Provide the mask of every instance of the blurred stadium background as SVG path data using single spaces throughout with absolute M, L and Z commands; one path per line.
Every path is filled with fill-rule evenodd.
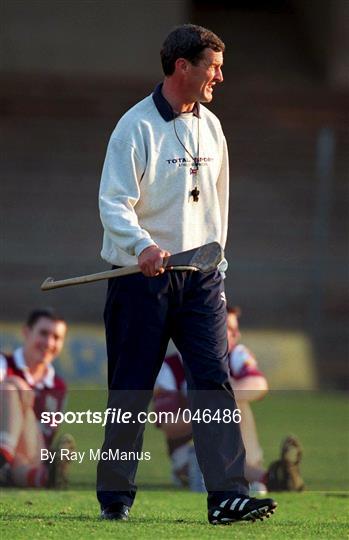
M 217 89 L 211 109 L 220 117 L 229 143 L 231 167 L 231 203 L 229 239 L 226 251 L 230 266 L 226 282 L 228 302 L 242 306 L 244 340 L 254 351 L 277 389 L 287 382 L 290 387 L 343 389 L 349 385 L 348 354 L 349 300 L 348 291 L 349 69 L 349 0 L 126 0 L 3 0 L 1 10 L 0 64 L 1 170 L 0 213 L 2 226 L 0 296 L 1 346 L 7 348 L 20 341 L 19 326 L 28 311 L 35 306 L 52 305 L 61 311 L 71 324 L 70 340 L 60 367 L 72 381 L 99 381 L 105 376 L 105 352 L 101 327 L 105 282 L 41 294 L 39 287 L 44 278 L 52 274 L 56 279 L 103 270 L 106 266 L 99 256 L 102 234 L 97 205 L 98 186 L 107 142 L 114 125 L 125 110 L 149 93 L 162 77 L 159 56 L 160 45 L 171 27 L 188 21 L 213 29 L 226 43 L 224 85 Z

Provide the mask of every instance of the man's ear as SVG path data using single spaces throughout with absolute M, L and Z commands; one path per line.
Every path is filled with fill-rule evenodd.
M 188 67 L 188 62 L 186 59 L 182 58 L 178 58 L 175 63 L 176 70 L 179 70 L 177 71 L 183 73 L 187 72 L 189 65 Z

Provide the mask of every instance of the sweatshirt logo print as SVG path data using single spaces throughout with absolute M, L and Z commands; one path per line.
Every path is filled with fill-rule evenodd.
M 167 159 L 166 160 L 167 164 L 170 165 L 175 165 L 178 167 L 190 167 L 190 174 L 195 174 L 191 171 L 199 166 L 208 166 L 210 162 L 214 161 L 214 157 L 202 157 L 196 158 L 193 160 L 188 158 L 182 157 L 178 157 Z

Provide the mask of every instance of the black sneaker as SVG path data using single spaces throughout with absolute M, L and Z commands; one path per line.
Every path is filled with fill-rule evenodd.
M 120 502 L 116 502 L 101 510 L 101 518 L 108 520 L 124 520 L 124 521 L 128 520 L 129 516 L 130 507 Z
M 239 521 L 255 521 L 259 518 L 262 522 L 264 518 L 269 518 L 271 514 L 273 514 L 278 504 L 273 499 L 261 499 L 251 498 L 243 495 L 223 500 L 219 505 L 213 507 L 208 510 L 208 519 L 210 523 L 214 525 L 219 524 L 227 524 Z

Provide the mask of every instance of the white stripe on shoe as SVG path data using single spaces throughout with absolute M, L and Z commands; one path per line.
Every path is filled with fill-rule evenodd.
M 250 500 L 246 498 L 240 505 L 239 507 L 239 511 L 242 511 L 244 507 L 249 501 Z
M 222 508 L 224 508 L 227 503 L 228 503 L 229 499 L 226 500 L 221 502 L 219 506 Z
M 230 510 L 234 510 L 236 506 L 241 499 L 242 498 L 235 498 L 235 499 L 231 505 L 230 508 Z

